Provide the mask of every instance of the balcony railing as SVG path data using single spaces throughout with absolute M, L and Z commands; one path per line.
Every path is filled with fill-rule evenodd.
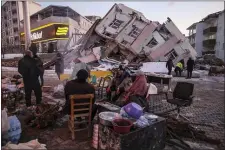
M 212 34 L 217 32 L 217 27 L 210 27 L 208 28 L 204 30 L 203 31 L 204 36 L 206 34 Z
M 203 46 L 206 47 L 214 47 L 216 43 L 216 39 L 208 39 L 203 41 Z

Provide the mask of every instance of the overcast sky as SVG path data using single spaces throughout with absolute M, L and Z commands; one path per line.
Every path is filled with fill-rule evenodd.
M 161 23 L 165 22 L 167 19 L 167 17 L 170 17 L 178 27 L 184 34 L 188 35 L 188 31 L 185 29 L 188 27 L 192 24 L 199 21 L 208 15 L 208 14 L 223 10 L 224 8 L 224 3 L 223 1 L 213 2 L 214 1 L 209 2 L 205 1 L 200 2 L 179 2 L 175 1 L 167 2 L 142 2 L 144 1 L 134 2 L 119 1 L 105 2 L 70 2 L 66 1 L 68 2 L 39 2 L 42 6 L 43 8 L 49 5 L 57 5 L 68 6 L 70 7 L 79 13 L 84 16 L 89 15 L 94 15 L 98 16 L 103 17 L 115 3 L 122 3 L 127 6 L 141 12 L 145 15 L 146 18 L 153 21 L 158 21 Z

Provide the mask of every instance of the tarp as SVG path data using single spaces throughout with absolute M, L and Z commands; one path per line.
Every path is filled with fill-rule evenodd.
M 141 71 L 145 72 L 146 73 L 168 73 L 168 69 L 166 67 L 166 62 L 147 62 L 142 64 L 144 65 L 141 67 Z

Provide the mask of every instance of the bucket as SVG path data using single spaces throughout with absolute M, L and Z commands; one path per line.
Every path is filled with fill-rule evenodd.
M 124 119 L 115 119 L 114 121 L 113 119 L 113 123 L 112 121 L 114 131 L 121 134 L 125 134 L 130 132 L 130 128 L 134 125 L 133 124 L 130 120 Z

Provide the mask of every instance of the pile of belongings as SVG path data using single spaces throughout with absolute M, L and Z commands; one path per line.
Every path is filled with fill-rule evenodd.
M 7 90 L 13 92 L 18 91 L 16 90 L 24 88 L 23 80 L 21 76 L 19 75 L 15 75 L 11 78 L 4 76 L 3 75 L 1 79 L 2 83 L 2 89 Z
M 36 106 L 31 107 L 31 112 L 29 116 L 25 119 L 26 124 L 27 124 L 33 127 L 44 128 L 48 126 L 53 125 L 57 119 L 57 118 L 59 111 L 60 107 L 59 103 L 55 105 L 45 104 L 44 105 L 43 103 L 39 105 L 35 107 Z
M 44 144 L 39 143 L 37 139 L 36 140 L 32 140 L 26 143 L 13 144 L 9 142 L 10 143 L 8 143 L 3 147 L 2 148 L 3 150 L 8 149 L 46 149 L 46 145 Z
M 126 118 L 134 121 L 134 125 L 139 128 L 143 128 L 150 125 L 154 122 L 157 121 L 158 116 L 148 113 L 144 113 L 142 107 L 136 103 L 132 102 L 133 103 L 130 103 L 121 108 L 120 113 L 120 115 L 124 118 Z
M 18 101 L 22 100 L 24 96 L 24 91 L 23 86 L 24 88 L 23 81 L 23 80 L 21 76 L 19 75 L 14 75 L 13 78 L 11 78 L 3 76 L 2 79 L 2 85 L 1 83 L 2 89 L 2 103 L 6 103 L 7 108 L 14 108 L 15 106 L 15 102 Z

